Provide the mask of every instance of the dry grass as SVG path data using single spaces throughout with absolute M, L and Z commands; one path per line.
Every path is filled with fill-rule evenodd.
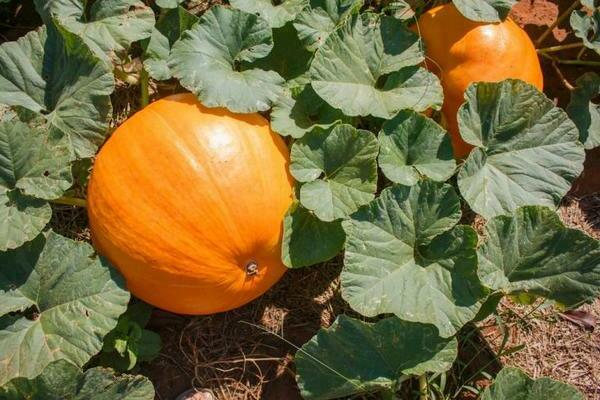
M 503 338 L 503 330 L 508 333 L 507 348 L 524 345 L 521 350 L 506 357 L 501 357 L 504 364 L 520 367 L 535 378 L 546 376 L 577 386 L 590 400 L 600 400 L 600 334 L 598 329 L 590 333 L 577 325 L 562 318 L 556 308 L 540 303 L 530 306 L 517 305 L 504 298 L 499 307 L 499 313 L 504 323 L 504 328 L 494 324 L 491 318 L 485 321 L 480 325 L 492 325 L 482 331 L 495 352 L 499 351 Z M 561 207 L 559 213 L 564 223 L 571 227 L 580 229 L 596 239 L 600 239 L 600 193 L 582 198 L 570 197 L 566 198 Z M 596 300 L 593 304 L 581 306 L 579 310 L 588 311 L 600 322 L 600 300 Z
M 345 303 L 340 297 L 338 276 L 341 269 L 341 259 L 336 259 L 317 268 L 289 272 L 273 289 L 256 301 L 242 308 L 225 313 L 199 317 L 184 317 L 158 311 L 152 322 L 152 328 L 158 331 L 166 342 L 160 356 L 145 372 L 152 378 L 161 399 L 169 399 L 190 386 L 208 389 L 219 399 L 298 399 L 293 370 L 289 368 L 296 348 L 310 339 L 321 326 L 329 326 L 338 314 L 349 311 Z

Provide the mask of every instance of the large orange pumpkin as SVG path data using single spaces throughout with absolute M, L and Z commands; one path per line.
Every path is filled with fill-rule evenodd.
M 428 58 L 426 66 L 440 77 L 445 97 L 442 110 L 446 126 L 450 133 L 456 158 L 464 158 L 473 147 L 460 138 L 456 113 L 464 100 L 464 92 L 471 83 L 480 81 L 495 82 L 510 78 L 523 80 L 543 90 L 543 76 L 536 50 L 527 33 L 510 19 L 500 23 L 480 23 L 469 20 L 462 15 L 453 4 L 449 3 L 432 9 L 422 15 L 419 19 L 418 27 L 413 27 L 421 36 L 425 44 Z
M 284 141 L 272 132 L 267 121 L 258 114 L 234 114 L 224 109 L 203 107 L 191 93 L 167 97 L 151 104 L 123 123 L 102 148 L 96 159 L 88 190 L 88 211 L 93 242 L 99 252 L 110 260 L 124 276 L 131 292 L 148 303 L 169 311 L 188 314 L 208 314 L 236 308 L 260 296 L 284 274 L 285 268 L 281 261 L 282 220 L 292 200 L 293 181 L 288 172 L 289 154 Z

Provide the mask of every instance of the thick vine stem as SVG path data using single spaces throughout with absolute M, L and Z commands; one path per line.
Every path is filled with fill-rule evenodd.
M 537 52 L 540 53 L 547 53 L 556 52 L 569 49 L 580 48 L 584 46 L 585 45 L 581 42 L 579 43 L 575 43 L 562 45 L 552 46 L 546 48 L 538 49 Z
M 580 0 L 576 0 L 566 11 L 557 18 L 555 22 L 548 27 L 537 40 L 535 43 L 537 46 L 541 45 L 546 38 L 553 30 L 555 28 L 562 23 L 565 19 L 569 17 L 574 10 L 580 6 Z
M 426 374 L 424 374 L 419 376 L 419 399 L 422 400 L 428 400 L 428 385 L 427 378 Z
M 64 196 L 50 201 L 51 203 L 63 205 L 67 205 L 85 208 L 86 206 L 87 208 L 87 203 L 85 199 Z
M 148 73 L 145 69 L 143 67 L 140 73 L 140 97 L 141 107 L 146 107 L 149 103 L 149 77 Z

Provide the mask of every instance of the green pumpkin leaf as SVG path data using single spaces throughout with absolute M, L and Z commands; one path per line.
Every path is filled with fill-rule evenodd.
M 15 250 L 0 253 L 0 317 L 0 351 L 0 386 L 16 377 L 32 378 L 41 373 L 50 362 L 63 359 L 82 367 L 92 356 L 100 351 L 103 337 L 116 326 L 118 318 L 126 309 L 130 294 L 124 289 L 124 282 L 120 275 L 102 258 L 93 258 L 93 248 L 87 243 L 77 242 L 50 232 Z
M 312 54 L 303 48 L 298 38 L 296 30 L 292 24 L 290 22 L 284 26 L 279 28 L 273 29 L 273 40 L 274 46 L 271 52 L 265 57 L 257 60 L 249 65 L 266 70 L 275 71 L 286 80 L 293 82 L 288 82 L 288 86 L 295 84 L 305 84 L 309 82 L 307 74 L 312 56 Z
M 340 218 L 344 218 L 372 199 L 377 188 L 377 168 L 376 159 L 378 151 L 378 145 L 376 137 L 370 131 L 358 130 L 349 125 L 337 125 L 330 132 L 325 130 L 313 130 L 302 138 L 294 143 L 291 149 L 290 171 L 296 180 L 304 183 L 300 189 L 300 203 L 308 209 L 314 212 L 317 217 L 323 221 L 332 221 Z
M 364 394 L 384 390 L 394 390 L 401 375 L 419 375 L 429 372 L 443 372 L 450 369 L 457 355 L 457 342 L 455 338 L 440 338 L 434 326 L 403 321 L 397 318 L 386 318 L 372 325 L 340 314 L 331 327 L 321 330 L 295 354 L 298 385 L 304 399 L 333 399 L 358 394 Z
M 3 191 L 0 187 L 0 221 L 2 221 L 0 232 L 0 251 L 4 251 L 8 249 L 14 249 L 33 239 L 41 232 L 51 219 L 52 215 L 52 210 L 50 206 L 46 201 L 21 194 L 19 190 Z
M 504 21 L 508 16 L 512 8 L 517 2 L 516 0 L 452 0 L 453 3 L 463 16 L 471 20 L 481 22 L 497 22 Z
M 270 115 L 272 128 L 276 132 L 283 136 L 290 136 L 297 139 L 316 128 L 325 129 L 329 128 L 339 122 L 350 123 L 351 119 L 347 117 L 339 110 L 332 107 L 319 97 L 314 91 L 310 85 L 306 85 L 296 97 L 292 97 L 291 91 L 286 89 L 274 105 Z
M 0 189 L 8 190 L 17 188 L 27 195 L 45 199 L 53 199 L 61 196 L 72 185 L 72 179 L 70 163 L 71 159 L 71 150 L 70 143 L 57 131 L 46 133 L 40 129 L 30 127 L 26 124 L 19 121 L 0 122 Z
M 155 0 L 156 4 L 157 5 L 162 8 L 170 9 L 174 9 L 178 8 L 179 4 L 183 3 L 185 1 L 183 0 Z
M 458 173 L 458 186 L 462 195 L 473 210 L 487 219 L 510 212 L 521 206 L 530 205 L 557 206 L 583 168 L 585 153 L 576 127 L 566 114 L 534 87 L 522 81 L 508 80 L 498 83 L 475 83 L 468 88 L 465 95 L 467 101 L 457 112 L 462 139 L 476 147 L 470 154 Z
M 268 22 L 272 28 L 279 28 L 285 25 L 286 23 L 295 19 L 296 15 L 308 5 L 308 0 L 284 0 L 280 1 L 268 0 L 230 0 L 230 4 L 234 7 L 246 12 L 249 13 L 258 15 Z
M 351 15 L 358 13 L 363 4 L 363 0 L 310 0 L 310 5 L 297 15 L 294 25 L 298 32 L 299 37 L 306 48 L 310 51 L 314 51 L 323 44 L 329 35 L 338 27 L 344 24 Z
M 384 123 L 378 138 L 380 144 L 379 165 L 386 177 L 393 182 L 409 185 L 415 185 L 422 175 L 437 181 L 445 181 L 453 175 L 456 167 L 456 163 L 453 156 L 452 146 L 447 132 L 431 119 L 412 111 L 402 111 L 392 119 Z
M 316 52 L 310 71 L 312 86 L 316 93 L 332 106 L 341 110 L 348 116 L 365 116 L 370 115 L 386 119 L 390 118 L 402 109 L 412 109 L 416 111 L 423 111 L 429 108 L 439 108 L 443 98 L 441 84 L 435 75 L 418 66 L 424 58 L 419 37 L 404 26 L 402 22 L 392 17 L 375 15 L 368 13 L 354 18 L 329 36 L 325 42 Z
M 298 203 L 294 203 L 289 209 L 284 219 L 284 226 L 282 250 L 282 259 L 285 265 L 289 268 L 299 268 L 309 266 L 326 261 L 336 256 L 343 248 L 345 237 L 340 221 L 326 222 L 320 220 L 311 212 L 302 207 Z
M 588 72 L 576 80 L 577 87 L 571 93 L 571 99 L 566 111 L 579 130 L 580 136 L 580 140 L 588 150 L 600 146 L 600 104 L 593 103 L 592 100 L 600 95 L 600 76 L 593 72 Z
M 484 296 L 484 291 L 477 276 L 477 233 L 469 226 L 455 226 L 461 216 L 459 197 L 450 185 L 424 180 L 413 186 L 394 185 L 382 191 L 381 196 L 342 222 L 346 237 L 344 268 L 341 274 L 342 296 L 354 310 L 368 317 L 391 313 L 406 321 L 434 324 L 444 338 L 452 336 L 466 323 L 474 318 L 480 306 L 480 301 Z
M 586 47 L 595 51 L 600 55 L 600 8 L 594 8 L 590 16 L 586 11 L 578 10 L 573 11 L 570 17 L 570 23 L 576 36 L 581 39 Z
M 133 42 L 150 37 L 155 22 L 155 18 L 152 9 L 139 0 L 98 0 L 94 1 L 88 12 L 86 8 L 87 1 L 75 0 L 34 0 L 38 12 L 47 24 L 55 17 L 65 29 L 81 37 L 97 56 L 102 57 L 107 56 L 112 59 L 123 57 Z
M 98 358 L 98 364 L 102 366 L 109 367 L 122 372 L 128 371 L 135 367 L 138 362 L 150 361 L 156 357 L 159 353 L 162 345 L 160 336 L 154 332 L 149 330 L 143 329 L 150 318 L 153 307 L 141 301 L 135 301 L 129 305 L 126 312 L 119 317 L 118 322 L 115 328 L 104 337 L 102 352 Z
M 239 10 L 216 6 L 205 13 L 197 24 L 184 33 L 183 37 L 173 46 L 169 63 L 173 75 L 179 79 L 182 86 L 195 93 L 206 107 L 226 107 L 233 112 L 247 113 L 268 110 L 282 92 L 283 79 L 276 72 L 257 69 L 244 69 L 242 63 L 253 61 L 268 55 L 273 47 L 271 30 L 267 22 L 253 14 L 249 14 Z
M 76 366 L 64 360 L 60 360 L 51 363 L 43 370 L 41 374 L 30 380 L 23 378 L 16 378 L 10 381 L 4 388 L 0 388 L 0 400 L 19 400 L 23 399 L 34 400 L 153 400 L 155 395 L 152 383 L 145 377 L 138 375 L 115 375 L 113 370 L 97 367 L 83 372 Z
M 181 7 L 177 7 L 170 10 L 163 15 L 158 21 L 152 32 L 151 36 L 145 45 L 144 66 L 150 77 L 156 80 L 166 80 L 172 78 L 172 74 L 168 65 L 168 61 L 173 44 L 180 39 L 183 33 L 197 23 L 199 18 L 189 12 Z
M 114 80 L 109 66 L 99 61 L 79 38 L 60 27 L 51 24 L 39 30 L 30 32 L 16 41 L 0 44 L 0 103 L 12 106 L 18 106 L 42 115 L 47 119 L 50 130 L 57 130 L 67 135 L 72 144 L 76 156 L 82 158 L 94 156 L 98 146 L 103 142 L 108 130 L 108 123 L 111 113 L 110 95 L 114 89 Z
M 520 208 L 510 215 L 494 217 L 485 226 L 485 241 L 478 250 L 480 263 L 479 274 L 482 283 L 494 290 L 501 291 L 508 295 L 517 295 L 524 294 L 540 296 L 553 300 L 567 306 L 575 306 L 593 299 L 600 294 L 600 243 L 579 230 L 566 228 L 554 211 L 545 207 L 530 206 Z
M 498 373 L 493 384 L 486 388 L 482 395 L 481 400 L 581 400 L 586 399 L 577 389 L 564 383 L 543 377 L 535 380 L 527 376 L 524 372 L 517 368 L 510 367 L 506 367 Z

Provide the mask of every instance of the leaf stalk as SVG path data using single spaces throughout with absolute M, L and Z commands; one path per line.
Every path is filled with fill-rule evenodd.
M 87 207 L 87 203 L 85 199 L 64 196 L 50 201 L 51 203 L 63 205 L 68 205 L 72 206 L 85 208 Z

